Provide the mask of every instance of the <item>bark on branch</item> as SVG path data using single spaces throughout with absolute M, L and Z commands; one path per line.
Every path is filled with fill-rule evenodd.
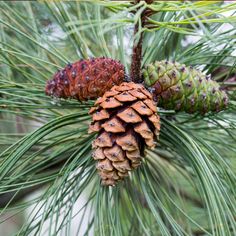
M 131 80 L 136 83 L 140 83 L 142 82 L 141 73 L 141 69 L 142 51 L 143 33 L 141 33 L 139 38 L 138 41 L 139 42 L 134 42 L 133 47 L 132 53 L 132 57 L 130 73 Z M 151 10 L 146 9 L 142 12 L 141 17 L 141 27 L 144 27 L 146 22 L 146 17 L 151 15 L 153 13 L 149 11 Z M 136 36 L 136 35 L 139 30 L 139 23 L 137 22 L 134 28 L 134 36 Z M 154 2 L 154 0 L 145 0 L 147 4 L 150 4 Z M 135 0 L 135 4 L 137 4 L 141 1 L 139 0 Z

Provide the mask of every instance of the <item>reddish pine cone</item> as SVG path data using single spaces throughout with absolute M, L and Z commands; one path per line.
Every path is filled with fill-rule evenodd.
M 109 185 L 114 186 L 116 182 L 128 176 L 128 172 L 138 167 L 141 163 L 141 156 L 143 156 L 145 147 L 154 148 L 155 146 L 155 140 L 159 134 L 160 126 L 160 119 L 157 113 L 157 109 L 151 94 L 140 84 L 136 84 L 132 82 L 128 83 L 125 82 L 118 86 L 114 86 L 95 102 L 95 106 L 90 111 L 93 121 L 90 126 L 89 132 L 99 132 L 98 136 L 93 143 L 93 158 L 98 161 L 97 164 L 97 168 L 103 185 Z
M 228 100 L 227 94 L 224 91 L 220 90 L 220 86 L 217 82 L 210 79 L 209 76 L 204 75 L 201 71 L 197 70 L 192 67 L 188 67 L 183 64 L 169 62 L 167 61 L 157 61 L 153 63 L 146 66 L 143 70 L 143 74 L 145 85 L 152 88 L 154 97 L 158 100 L 158 106 L 162 107 L 166 109 L 172 109 L 178 111 L 184 111 L 190 113 L 194 113 L 194 112 L 203 114 L 211 111 L 215 112 L 219 112 L 227 106 Z
M 59 71 L 54 75 L 53 79 L 48 81 L 46 87 L 45 91 L 47 95 L 53 96 L 61 98 L 74 98 L 82 101 L 90 99 L 95 99 L 103 95 L 107 91 L 115 85 L 119 85 L 124 81 L 125 75 L 125 70 L 123 65 L 119 62 L 115 60 L 108 58 L 94 58 L 96 59 L 81 60 L 76 62 L 72 64 L 68 64 L 65 68 Z

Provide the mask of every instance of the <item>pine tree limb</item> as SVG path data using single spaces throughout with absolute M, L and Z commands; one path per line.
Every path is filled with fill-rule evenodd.
M 135 82 L 136 83 L 140 83 L 142 82 L 141 73 L 141 69 L 142 51 L 143 33 L 141 33 L 139 38 L 138 41 L 139 42 L 134 42 L 133 46 L 132 55 L 131 67 L 130 71 L 131 81 Z M 144 27 L 146 22 L 146 17 L 154 13 L 152 11 L 151 13 L 149 9 L 145 9 L 142 13 L 141 16 L 141 27 Z M 139 30 L 139 23 L 138 21 L 135 25 L 134 30 L 134 37 L 135 37 Z M 147 4 L 150 4 L 154 2 L 154 0 L 145 0 Z M 141 1 L 139 0 L 135 0 L 135 4 L 137 4 Z

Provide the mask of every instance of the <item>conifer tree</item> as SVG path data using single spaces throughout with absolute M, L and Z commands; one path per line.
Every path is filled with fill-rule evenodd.
M 216 1 L 170 1 L 140 0 L 111 1 L 101 0 L 83 1 L 49 1 L 37 2 L 21 1 L 17 2 L 5 1 L 0 2 L 0 132 L 0 195 L 1 223 L 7 222 L 12 217 L 34 207 L 30 215 L 13 235 L 35 235 L 40 236 L 65 235 L 112 235 L 116 236 L 137 235 L 171 236 L 176 235 L 210 235 L 229 236 L 236 235 L 236 137 L 235 53 L 236 49 L 236 3 Z M 86 200 L 80 204 L 80 210 L 74 207 L 83 195 Z M 70 226 L 76 217 L 76 228 Z M 31 195 L 37 189 L 39 194 Z M 31 200 L 25 197 L 33 196 Z M 83 215 L 78 219 L 77 214 Z

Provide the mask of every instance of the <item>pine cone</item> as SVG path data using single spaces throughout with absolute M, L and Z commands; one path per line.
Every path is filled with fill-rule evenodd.
M 182 64 L 165 61 L 159 61 L 148 65 L 143 71 L 143 76 L 145 81 L 145 85 L 151 88 L 153 93 L 154 99 L 158 100 L 158 106 L 162 107 L 166 109 L 172 109 L 178 111 L 184 111 L 190 113 L 198 112 L 202 114 L 209 112 L 209 111 L 218 112 L 226 107 L 228 102 L 228 98 L 225 92 L 220 90 L 218 83 L 210 79 L 210 77 L 205 75 L 201 72 L 191 67 L 187 67 Z
M 91 108 L 90 113 L 92 116 L 93 121 L 90 126 L 89 132 L 99 132 L 98 136 L 93 143 L 93 158 L 98 161 L 97 164 L 97 168 L 102 180 L 102 184 L 114 186 L 116 182 L 127 176 L 129 171 L 138 167 L 141 163 L 141 158 L 144 154 L 144 147 L 155 148 L 155 138 L 159 135 L 160 125 L 160 120 L 157 114 L 157 109 L 150 93 L 140 84 L 136 84 L 132 82 L 128 83 L 125 82 L 118 86 L 114 86 L 95 102 L 95 106 Z
M 78 61 L 72 64 L 68 64 L 65 68 L 59 71 L 54 75 L 53 79 L 48 81 L 46 87 L 45 91 L 47 95 L 53 96 L 61 98 L 74 98 L 82 101 L 90 99 L 95 99 L 101 96 L 113 86 L 121 84 L 124 80 L 125 76 L 125 72 L 124 67 L 121 63 L 115 60 L 108 58 L 94 58 L 96 59 L 82 60 Z

